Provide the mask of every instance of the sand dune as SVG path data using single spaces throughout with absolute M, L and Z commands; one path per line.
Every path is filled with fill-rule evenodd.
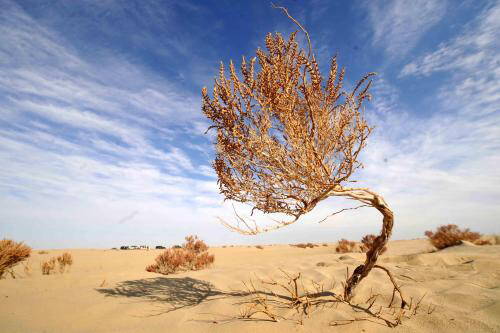
M 215 264 L 209 269 L 166 276 L 145 272 L 144 267 L 152 262 L 160 250 L 142 251 L 98 250 L 68 250 L 73 256 L 75 262 L 68 273 L 45 276 L 41 275 L 40 262 L 52 256 L 61 254 L 64 250 L 49 250 L 49 254 L 38 254 L 36 250 L 29 261 L 31 272 L 28 276 L 21 267 L 17 268 L 19 278 L 0 280 L 0 332 L 286 332 L 363 332 L 500 332 L 500 246 L 472 246 L 462 245 L 431 253 L 432 249 L 426 240 L 391 241 L 388 250 L 380 259 L 379 263 L 391 269 L 397 281 L 402 287 L 406 297 L 416 300 L 425 295 L 419 312 L 392 330 L 381 321 L 358 321 L 344 326 L 332 327 L 330 323 L 364 316 L 351 306 L 331 303 L 332 294 L 341 290 L 340 282 L 345 278 L 346 268 L 353 269 L 365 258 L 362 253 L 334 254 L 334 244 L 308 249 L 297 248 L 286 245 L 265 246 L 263 250 L 252 247 L 211 248 L 210 252 L 215 254 Z M 293 320 L 266 321 L 264 316 L 257 315 L 254 320 L 236 319 L 244 305 L 238 304 L 247 298 L 242 281 L 254 280 L 258 289 L 257 277 L 280 280 L 283 276 L 279 268 L 291 273 L 301 272 L 306 287 L 312 286 L 311 279 L 326 286 L 322 299 L 329 302 L 318 308 L 300 325 Z M 360 284 L 353 302 L 362 304 L 371 293 L 381 294 L 376 303 L 385 304 L 389 302 L 392 292 L 392 285 L 383 271 L 375 270 Z M 294 317 L 293 310 L 278 310 L 285 316 Z M 337 286 L 332 290 L 327 289 L 335 281 Z

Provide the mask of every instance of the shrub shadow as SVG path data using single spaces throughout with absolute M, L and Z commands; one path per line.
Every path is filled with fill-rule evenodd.
M 171 306 L 168 309 L 160 313 L 166 313 L 187 307 L 195 306 L 203 302 L 231 296 L 244 296 L 245 292 L 225 292 L 215 289 L 212 284 L 206 281 L 199 280 L 188 277 L 180 278 L 172 278 L 159 277 L 155 278 L 124 281 L 119 283 L 113 288 L 100 288 L 96 289 L 99 293 L 103 294 L 107 297 L 126 297 L 151 302 L 160 302 Z

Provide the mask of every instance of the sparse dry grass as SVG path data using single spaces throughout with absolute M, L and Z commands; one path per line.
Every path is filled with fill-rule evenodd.
M 355 252 L 356 243 L 352 241 L 348 241 L 347 239 L 341 239 L 338 243 L 338 244 L 335 250 L 336 250 L 337 253 L 344 253 Z
M 59 265 L 59 269 L 60 273 L 63 273 L 65 270 L 65 268 L 70 266 L 73 264 L 73 260 L 71 254 L 67 252 L 66 252 L 59 256 L 58 255 L 57 260 Z
M 376 236 L 372 234 L 368 234 L 363 237 L 361 241 L 362 245 L 360 247 L 361 251 L 364 252 L 368 252 L 368 250 L 372 248 L 374 242 L 377 236 Z M 387 251 L 387 247 L 385 245 L 380 252 L 380 254 L 382 254 Z
M 473 232 L 468 229 L 461 230 L 457 225 L 451 224 L 439 226 L 435 232 L 430 231 L 426 231 L 425 234 L 429 239 L 430 242 L 438 249 L 443 249 L 448 247 L 457 245 L 461 244 L 461 241 L 468 241 L 473 243 L 477 245 L 491 245 L 491 242 L 486 240 L 481 240 L 481 234 L 477 232 Z
M 199 270 L 210 266 L 214 261 L 214 255 L 208 254 L 208 246 L 203 241 L 198 239 L 197 236 L 187 236 L 185 242 L 182 247 L 178 248 L 173 247 L 164 251 L 155 259 L 155 263 L 146 267 L 146 271 L 150 272 L 154 272 L 167 275 L 180 271 L 193 270 Z
M 297 244 L 291 244 L 289 245 L 293 247 L 304 248 L 313 248 L 319 246 L 313 243 L 299 243 Z
M 57 258 L 53 257 L 52 258 L 46 261 L 43 261 L 41 264 L 42 274 L 45 275 L 49 275 L 55 270 L 56 264 L 56 259 Z
M 55 257 L 53 257 L 48 260 L 42 262 L 41 265 L 42 274 L 44 275 L 48 275 L 52 274 L 55 270 L 56 266 L 56 262 L 58 265 L 58 269 L 61 274 L 65 272 L 66 268 L 67 267 L 71 266 L 73 263 L 73 259 L 70 253 L 66 252 L 65 251 L 62 255 Z
M 12 268 L 19 263 L 25 260 L 30 256 L 31 252 L 31 248 L 25 245 L 21 242 L 16 242 L 8 239 L 0 240 L 0 280 L 4 275 L 7 271 L 13 277 L 15 277 Z

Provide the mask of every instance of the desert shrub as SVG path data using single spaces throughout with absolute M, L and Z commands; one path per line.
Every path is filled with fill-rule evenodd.
M 183 247 L 179 245 L 175 245 L 173 246 L 172 247 L 172 248 L 177 249 L 179 249 Z
M 482 246 L 485 245 L 492 245 L 491 241 L 490 240 L 480 239 L 476 241 L 475 240 L 474 244 Z
M 37 252 L 39 253 L 38 254 L 42 255 L 50 253 L 48 251 L 42 250 Z
M 73 262 L 73 260 L 71 254 L 67 252 L 66 252 L 56 258 L 59 265 L 59 270 L 62 274 L 67 266 L 71 266 Z
M 41 263 L 42 274 L 45 275 L 49 275 L 55 270 L 56 264 L 56 259 L 57 258 L 53 257 L 52 258 L 48 260 Z
M 322 246 L 327 247 L 328 247 L 328 244 L 327 243 L 323 243 Z
M 481 234 L 477 232 L 471 232 L 467 227 L 465 230 L 461 230 L 457 225 L 451 224 L 439 226 L 435 232 L 430 231 L 426 231 L 425 234 L 429 239 L 429 240 L 436 248 L 441 249 L 461 244 L 461 241 L 468 241 L 474 243 L 478 245 L 486 245 L 480 241 Z
M 208 254 L 208 246 L 203 241 L 198 239 L 197 236 L 186 236 L 186 241 L 182 246 L 170 248 L 163 252 L 155 258 L 155 263 L 146 267 L 146 271 L 150 272 L 154 272 L 167 275 L 180 271 L 193 270 L 199 270 L 210 266 L 214 261 L 214 255 Z
M 349 241 L 345 239 L 341 239 L 338 243 L 336 250 L 337 253 L 343 253 L 354 252 L 356 244 L 355 242 Z
M 254 246 L 258 249 L 264 249 L 264 247 L 260 245 Z
M 318 246 L 318 245 L 311 243 L 299 243 L 297 244 L 290 244 L 291 246 L 301 248 L 313 248 L 317 246 Z
M 361 243 L 362 243 L 360 247 L 362 252 L 368 252 L 368 250 L 372 248 L 373 243 L 375 240 L 377 236 L 376 236 L 372 234 L 367 234 L 369 235 L 366 235 L 362 238 Z M 380 252 L 380 254 L 384 254 L 382 253 L 386 252 L 387 248 L 385 245 Z
M 19 263 L 25 260 L 30 256 L 31 252 L 31 248 L 25 245 L 21 242 L 16 242 L 8 239 L 0 240 L 0 280 L 6 272 L 10 273 L 13 278 L 14 274 L 12 268 Z

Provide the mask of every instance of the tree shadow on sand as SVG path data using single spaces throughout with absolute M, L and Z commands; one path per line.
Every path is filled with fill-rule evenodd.
M 113 288 L 99 288 L 95 290 L 107 297 L 125 297 L 140 301 L 158 303 L 162 309 L 148 316 L 154 316 L 164 314 L 184 308 L 195 306 L 205 302 L 230 297 L 239 298 L 255 294 L 270 296 L 287 301 L 294 301 L 289 296 L 263 290 L 255 290 L 251 291 L 247 290 L 226 291 L 218 290 L 210 282 L 194 279 L 189 277 L 177 278 L 156 277 L 145 279 L 124 281 L 119 283 Z M 311 295 L 312 297 L 331 296 L 332 294 L 328 292 Z M 236 304 L 243 304 L 239 302 Z
M 113 288 L 102 288 L 96 289 L 98 292 L 110 297 L 127 297 L 142 301 L 162 303 L 169 306 L 165 311 L 165 309 L 155 315 L 166 313 L 180 309 L 197 305 L 203 302 L 232 296 L 237 297 L 246 295 L 246 293 L 238 291 L 232 292 L 226 292 L 215 289 L 212 284 L 206 281 L 199 280 L 188 277 L 180 278 L 172 278 L 158 277 L 156 278 L 124 281 L 119 283 Z

